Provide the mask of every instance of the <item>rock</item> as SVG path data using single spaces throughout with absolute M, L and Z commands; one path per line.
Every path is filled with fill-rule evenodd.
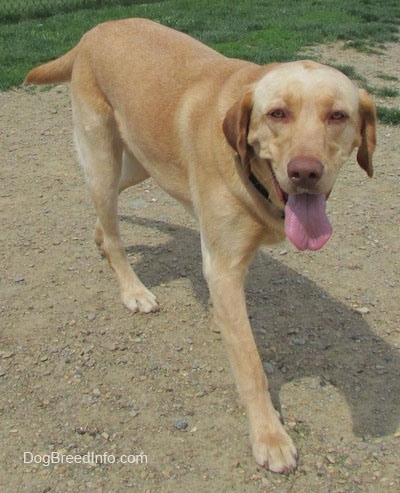
M 12 282 L 19 283 L 24 282 L 25 280 L 24 276 L 20 275 L 16 274 L 18 275 L 14 275 L 12 279 L 14 281 Z
M 180 419 L 174 423 L 175 428 L 180 431 L 187 429 L 188 425 L 188 424 L 187 420 L 183 419 Z
M 334 459 L 333 455 L 329 454 L 327 455 L 326 456 L 327 461 L 331 464 L 335 464 L 336 462 L 335 457 Z
M 3 359 L 8 359 L 14 356 L 16 354 L 13 352 L 1 352 L 0 350 L 0 357 Z
M 107 342 L 103 344 L 102 343 L 102 348 L 103 347 L 109 351 L 112 352 L 116 351 L 120 349 L 119 343 L 116 341 L 112 342 L 111 340 L 111 342 Z
M 132 201 L 131 202 L 131 207 L 135 209 L 140 209 L 148 207 L 148 203 L 145 200 L 141 199 L 137 199 Z
M 81 355 L 85 355 L 90 353 L 93 349 L 94 348 L 93 344 L 89 343 L 84 343 L 82 348 Z
M 274 366 L 269 362 L 265 362 L 264 361 L 263 366 L 264 369 L 267 374 L 272 374 L 274 371 Z

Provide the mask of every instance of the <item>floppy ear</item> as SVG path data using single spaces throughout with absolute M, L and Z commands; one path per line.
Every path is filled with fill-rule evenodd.
M 236 151 L 240 158 L 244 170 L 249 176 L 250 172 L 250 164 L 249 151 L 250 147 L 247 141 L 247 138 L 253 102 L 253 92 L 249 91 L 229 109 L 223 122 L 223 130 L 226 138 L 231 147 Z
M 376 143 L 376 122 L 377 120 L 375 104 L 371 98 L 365 90 L 360 89 L 360 108 L 359 108 L 361 120 L 361 134 L 362 140 L 357 155 L 357 160 L 359 164 L 367 173 L 370 178 L 373 174 L 372 157 Z

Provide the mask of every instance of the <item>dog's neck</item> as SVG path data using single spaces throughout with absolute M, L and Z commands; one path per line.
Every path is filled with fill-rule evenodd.
M 250 170 L 248 177 L 249 180 L 258 193 L 262 195 L 262 197 L 281 212 L 281 218 L 284 219 L 285 217 L 285 212 L 280 210 L 272 201 L 270 198 L 270 194 L 268 190 L 258 179 L 251 170 L 251 167 Z M 238 154 L 236 154 L 236 162 L 237 166 L 242 166 L 240 158 Z
M 267 200 L 271 202 L 269 195 L 270 195 L 269 192 L 265 187 L 257 178 L 253 173 L 254 172 L 250 171 L 249 178 L 249 179 L 258 192 Z
M 259 193 L 271 204 L 275 207 L 277 207 L 273 203 L 270 198 L 270 195 L 268 190 L 257 178 L 250 169 L 249 179 L 252 184 Z M 285 220 L 285 212 L 281 210 L 281 218 Z

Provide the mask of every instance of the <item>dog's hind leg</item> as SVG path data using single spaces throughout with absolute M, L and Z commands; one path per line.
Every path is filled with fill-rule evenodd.
M 119 182 L 118 193 L 119 194 L 126 189 L 139 183 L 145 180 L 150 176 L 137 159 L 125 148 L 122 155 L 122 169 Z M 97 220 L 94 232 L 94 240 L 98 247 L 103 250 L 104 233 L 99 218 Z
M 97 94 L 93 91 L 89 96 L 85 93 L 85 98 L 81 98 L 78 92 L 73 99 L 73 108 L 76 144 L 82 160 L 87 184 L 98 215 L 95 233 L 95 239 L 104 252 L 117 276 L 123 302 L 132 312 L 143 312 L 147 313 L 159 309 L 155 296 L 144 286 L 130 266 L 121 241 L 118 220 L 118 195 L 121 190 L 141 181 L 149 176 L 130 154 L 124 157 L 124 145 L 119 133 L 113 112 L 106 101 L 100 99 L 101 95 Z

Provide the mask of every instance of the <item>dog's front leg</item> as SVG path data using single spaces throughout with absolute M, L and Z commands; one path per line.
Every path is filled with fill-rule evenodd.
M 274 472 L 287 473 L 294 471 L 296 467 L 297 452 L 291 439 L 282 426 L 279 417 L 272 404 L 267 381 L 254 339 L 247 314 L 244 290 L 244 278 L 247 271 L 247 261 L 232 262 L 238 259 L 236 252 L 226 249 L 222 255 L 215 242 L 211 248 L 207 247 L 207 242 L 203 234 L 202 239 L 203 267 L 205 276 L 209 287 L 213 309 L 213 323 L 220 329 L 226 344 L 236 383 L 250 423 L 250 432 L 253 454 L 258 464 L 263 466 Z M 246 255 L 241 258 L 246 260 Z

